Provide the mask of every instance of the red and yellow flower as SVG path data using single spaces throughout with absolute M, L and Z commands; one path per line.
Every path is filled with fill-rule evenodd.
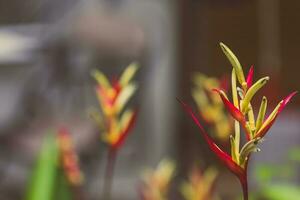
M 270 114 L 266 118 L 265 116 L 267 108 L 267 98 L 263 96 L 257 117 L 255 118 L 254 112 L 251 103 L 252 99 L 259 89 L 260 89 L 266 84 L 270 77 L 263 77 L 253 84 L 252 85 L 253 77 L 253 67 L 251 67 L 246 79 L 241 65 L 237 58 L 229 48 L 221 42 L 220 44 L 221 48 L 233 67 L 232 74 L 232 93 L 233 103 L 230 102 L 229 99 L 223 90 L 219 89 L 214 89 L 220 96 L 225 107 L 235 120 L 234 124 L 235 134 L 230 136 L 231 150 L 231 155 L 225 152 L 215 143 L 202 126 L 196 115 L 188 105 L 181 101 L 180 102 L 199 128 L 202 135 L 211 149 L 230 171 L 234 173 L 239 179 L 243 188 L 244 198 L 246 200 L 248 199 L 247 170 L 248 163 L 251 153 L 259 151 L 258 145 L 271 127 L 279 115 L 292 98 L 297 92 L 294 92 L 290 94 L 280 102 Z M 240 127 L 245 131 L 247 142 L 240 148 L 241 144 Z
M 114 149 L 119 148 L 123 143 L 134 124 L 136 117 L 137 111 L 130 109 L 124 109 L 126 105 L 137 89 L 137 85 L 132 80 L 138 69 L 137 63 L 133 63 L 127 67 L 118 80 L 111 82 L 108 79 L 103 73 L 97 70 L 92 73 L 98 84 L 96 87 L 96 91 L 100 106 L 102 110 L 102 117 L 97 113 L 93 113 L 93 117 L 95 120 L 103 130 L 104 132 L 101 136 L 102 140 L 108 144 Z

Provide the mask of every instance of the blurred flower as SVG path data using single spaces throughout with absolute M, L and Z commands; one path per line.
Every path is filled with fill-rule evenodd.
M 207 123 L 211 125 L 211 132 L 215 138 L 222 141 L 226 141 L 230 134 L 232 130 L 233 126 L 233 122 L 228 116 L 226 112 L 225 114 L 225 109 L 221 99 L 219 98 L 218 94 L 210 92 L 215 88 L 224 88 L 226 91 L 226 82 L 227 82 L 225 78 L 219 80 L 215 78 L 206 76 L 205 74 L 198 73 L 193 77 L 194 87 L 192 90 L 192 95 L 197 105 L 199 111 L 202 117 Z
M 210 200 L 215 199 L 212 191 L 218 172 L 213 168 L 208 168 L 203 174 L 202 172 L 199 168 L 195 167 L 194 167 L 191 172 L 188 178 L 188 181 L 184 182 L 181 186 L 181 192 L 185 200 Z
M 162 160 L 159 164 L 155 170 L 148 169 L 143 173 L 142 178 L 142 185 L 140 189 L 141 195 L 143 200 L 167 200 L 168 193 L 169 187 L 171 181 L 174 176 L 175 169 L 175 165 L 172 161 L 168 160 Z
M 133 63 L 127 67 L 123 73 L 118 80 L 116 80 L 111 83 L 103 73 L 97 70 L 92 73 L 92 74 L 98 83 L 96 90 L 97 95 L 102 111 L 102 116 L 95 112 L 91 113 L 94 120 L 104 132 L 101 137 L 103 141 L 110 145 L 114 149 L 119 148 L 123 143 L 131 129 L 135 121 L 137 112 L 130 109 L 123 110 L 127 103 L 135 92 L 137 88 L 137 84 L 131 81 L 135 74 L 138 69 L 137 63 Z
M 200 129 L 203 136 L 211 149 L 218 157 L 239 179 L 243 187 L 244 199 L 247 200 L 248 198 L 247 169 L 249 158 L 252 152 L 260 151 L 257 146 L 275 121 L 277 117 L 291 99 L 297 92 L 293 92 L 281 101 L 278 104 L 268 117 L 265 118 L 267 103 L 267 98 L 263 97 L 257 118 L 255 118 L 251 102 L 252 99 L 259 89 L 263 87 L 269 79 L 269 77 L 265 77 L 258 80 L 256 83 L 252 84 L 253 74 L 253 68 L 251 68 L 247 77 L 247 81 L 246 82 L 242 67 L 236 56 L 233 53 L 227 46 L 221 43 L 221 47 L 225 55 L 226 55 L 233 67 L 232 74 L 232 93 L 233 103 L 231 103 L 223 90 L 219 89 L 214 89 L 220 96 L 226 108 L 235 120 L 235 136 L 230 136 L 231 150 L 231 156 L 222 150 L 218 146 L 205 131 L 200 122 L 190 107 L 183 102 L 181 102 L 186 111 L 187 111 Z M 240 125 L 244 129 L 247 139 L 247 143 L 240 149 Z M 237 88 L 237 80 L 241 86 Z
M 65 128 L 61 128 L 58 132 L 57 137 L 59 151 L 60 159 L 60 164 L 64 171 L 65 176 L 71 186 L 78 186 L 82 185 L 83 181 L 83 174 L 81 173 L 78 161 L 78 157 L 75 151 L 71 136 L 69 131 Z

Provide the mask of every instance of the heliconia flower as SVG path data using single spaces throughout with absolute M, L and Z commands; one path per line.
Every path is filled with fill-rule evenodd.
M 71 136 L 69 131 L 65 128 L 60 128 L 57 135 L 58 146 L 59 148 L 60 161 L 60 165 L 63 169 L 65 176 L 67 180 L 70 184 L 72 186 L 78 186 L 82 185 L 84 179 L 78 162 L 78 157 L 75 151 Z
M 115 80 L 112 84 L 103 73 L 97 70 L 93 71 L 92 74 L 98 83 L 98 85 L 96 88 L 97 95 L 100 103 L 101 108 L 102 108 L 105 115 L 108 116 L 120 113 L 128 101 L 135 92 L 137 88 L 137 86 L 134 82 L 130 82 L 136 73 L 138 69 L 138 65 L 135 63 L 133 63 L 127 67 L 118 80 Z
M 233 126 L 233 121 L 227 116 L 228 114 L 226 113 L 222 102 L 217 94 L 210 92 L 214 88 L 222 88 L 226 89 L 228 84 L 227 78 L 223 77 L 223 79 L 219 81 L 218 79 L 212 77 L 208 77 L 205 75 L 200 73 L 196 73 L 193 79 L 194 85 L 192 91 L 192 95 L 195 101 L 198 108 L 199 112 L 204 120 L 209 124 L 211 128 L 211 132 L 213 135 L 213 137 L 224 142 L 228 137 L 232 130 Z
M 183 183 L 180 188 L 181 193 L 185 200 L 214 200 L 216 195 L 213 194 L 213 188 L 218 174 L 217 170 L 213 168 L 209 168 L 203 172 L 198 168 L 194 167 L 188 177 L 188 180 Z
M 273 124 L 280 113 L 289 102 L 291 99 L 297 92 L 293 92 L 280 102 L 266 119 L 265 116 L 267 105 L 267 98 L 263 97 L 257 118 L 255 119 L 254 112 L 251 103 L 251 101 L 255 94 L 266 84 L 270 77 L 265 77 L 252 84 L 253 74 L 253 68 L 250 69 L 246 81 L 241 64 L 231 50 L 221 42 L 221 48 L 233 67 L 232 74 L 232 93 L 233 103 L 230 102 L 225 92 L 219 89 L 214 89 L 219 95 L 225 107 L 234 119 L 235 121 L 235 134 L 230 136 L 231 149 L 231 153 L 230 155 L 225 152 L 214 142 L 201 125 L 199 120 L 189 106 L 183 102 L 180 101 L 186 111 L 191 117 L 199 128 L 202 135 L 208 144 L 210 148 L 225 165 L 228 169 L 236 175 L 239 179 L 243 188 L 244 200 L 248 200 L 247 171 L 248 163 L 251 153 L 259 151 L 258 144 L 261 143 L 264 136 Z M 240 150 L 240 125 L 246 133 L 247 143 L 243 145 Z M 239 81 L 240 87 L 236 86 Z
M 167 200 L 168 198 L 169 184 L 170 186 L 171 181 L 175 174 L 175 164 L 171 161 L 166 159 L 161 161 L 155 170 L 149 169 L 145 170 L 143 174 L 142 175 L 142 181 L 140 189 L 140 194 L 143 200 Z
M 103 114 L 102 116 L 95 112 L 91 113 L 92 117 L 99 126 L 103 133 L 101 136 L 102 140 L 108 144 L 112 149 L 116 149 L 120 147 L 124 142 L 134 124 L 136 118 L 137 112 L 130 109 L 124 109 L 126 105 L 137 89 L 137 84 L 132 81 L 132 80 L 138 69 L 138 65 L 135 63 L 133 63 L 127 67 L 122 74 L 119 79 L 110 82 L 106 76 L 101 72 L 97 70 L 92 73 L 92 74 L 98 83 L 96 90 L 101 109 Z

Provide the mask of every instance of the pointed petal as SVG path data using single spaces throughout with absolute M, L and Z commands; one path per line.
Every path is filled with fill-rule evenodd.
M 282 104 L 281 107 L 280 107 L 278 112 L 281 112 L 284 108 L 289 102 L 293 97 L 294 96 L 299 92 L 295 91 L 290 94 L 284 99 Z
M 272 120 L 266 121 L 270 118 L 269 117 L 266 119 L 261 128 L 257 133 L 255 136 L 255 138 L 260 137 L 264 137 L 267 132 L 271 127 L 280 113 L 282 111 L 292 98 L 293 96 L 297 94 L 297 91 L 294 92 L 290 94 L 285 98 L 281 102 L 279 106 L 278 110 L 275 114 L 271 119 Z
M 240 122 L 244 122 L 245 120 L 245 118 L 241 111 L 230 102 L 225 95 L 225 93 L 221 90 L 217 89 L 213 89 L 213 91 L 216 91 L 220 96 L 224 104 L 224 105 L 229 112 L 233 117 L 235 119 Z
M 101 71 L 97 70 L 93 70 L 91 73 L 92 75 L 101 87 L 107 88 L 105 89 L 111 88 L 111 85 L 108 79 L 107 78 Z
M 260 107 L 256 122 L 256 129 L 257 131 L 261 128 L 263 121 L 264 120 L 267 107 L 267 98 L 264 96 L 263 96 Z
M 218 92 L 223 102 L 225 107 L 233 117 L 235 119 L 239 122 L 240 122 L 242 126 L 245 131 L 247 139 L 250 140 L 250 131 L 248 126 L 247 126 L 245 117 L 242 112 L 229 101 L 225 95 L 225 94 L 222 90 L 216 89 L 214 89 L 212 90 Z
M 231 156 L 230 156 L 218 147 L 215 143 L 207 133 L 190 107 L 182 101 L 178 99 L 178 100 L 181 104 L 187 113 L 189 114 L 200 130 L 200 132 L 209 146 L 210 148 L 225 165 L 231 172 L 238 176 L 242 176 L 244 174 L 244 170 L 232 160 Z
M 132 63 L 125 69 L 120 78 L 120 81 L 119 82 L 122 87 L 126 86 L 132 79 L 136 73 L 139 67 L 139 65 L 135 62 Z
M 122 127 L 122 130 L 121 135 L 117 142 L 112 146 L 113 149 L 117 149 L 122 146 L 125 140 L 128 136 L 134 125 L 136 121 L 137 114 L 137 110 L 131 113 L 130 111 L 130 117 L 128 119 L 124 120 L 121 121 L 127 121 L 126 124 L 126 126 Z M 126 122 L 122 123 L 125 124 L 125 123 Z M 127 118 L 126 116 L 125 118 Z
M 247 82 L 247 86 L 249 89 L 252 85 L 253 79 L 254 70 L 254 66 L 252 65 L 249 70 L 246 81 Z
M 115 101 L 116 111 L 117 113 L 121 112 L 127 103 L 131 98 L 137 89 L 137 85 L 133 83 L 129 83 L 131 84 L 127 84 L 120 92 Z
M 260 79 L 248 89 L 245 95 L 241 105 L 241 110 L 244 114 L 246 112 L 251 101 L 253 97 L 259 90 L 260 89 L 266 84 L 269 79 L 268 75 L 267 77 L 262 78 Z
M 230 62 L 234 69 L 235 69 L 238 80 L 241 85 L 243 85 L 245 83 L 245 79 L 242 67 L 239 61 L 235 55 L 225 44 L 221 43 L 220 42 L 220 46 L 222 50 Z

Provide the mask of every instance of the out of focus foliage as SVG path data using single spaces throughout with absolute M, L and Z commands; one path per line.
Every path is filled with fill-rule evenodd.
M 260 198 L 271 200 L 294 200 L 299 199 L 300 195 L 300 187 L 296 183 L 295 177 L 299 177 L 298 169 L 300 165 L 300 148 L 292 148 L 289 152 L 287 157 L 289 157 L 287 161 L 283 163 L 274 165 L 275 164 L 270 164 L 258 165 L 255 170 L 256 179 L 259 184 L 259 189 L 256 194 L 253 194 L 253 199 L 262 199 Z
M 77 161 L 78 161 L 77 157 L 75 154 L 69 132 L 63 131 L 59 131 L 57 137 L 52 134 L 47 135 L 44 140 L 40 153 L 37 158 L 35 167 L 32 173 L 32 175 L 29 181 L 30 183 L 26 195 L 26 200 L 71 200 L 75 195 L 80 196 L 78 188 L 82 183 L 82 178 Z

